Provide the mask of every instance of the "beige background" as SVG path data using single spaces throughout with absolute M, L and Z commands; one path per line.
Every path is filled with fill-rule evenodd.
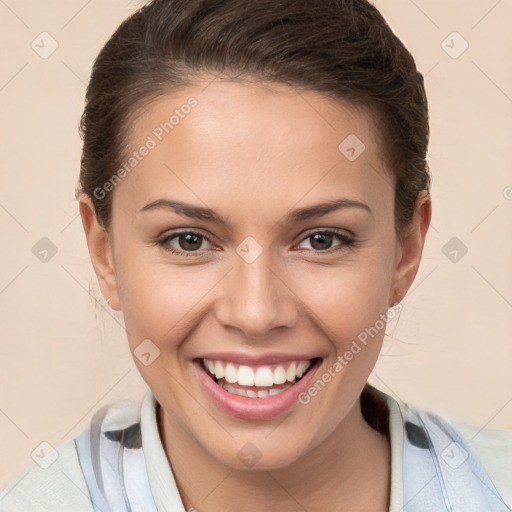
M 87 251 L 74 193 L 78 176 L 81 144 L 77 131 L 86 85 L 94 58 L 117 25 L 140 4 L 126 0 L 0 0 L 0 98 L 1 120 L 0 224 L 2 237 L 0 275 L 1 347 L 0 370 L 0 488 L 34 461 L 31 455 L 45 441 L 56 447 L 80 432 L 97 407 L 123 397 L 140 399 L 146 387 L 132 361 L 125 338 L 122 317 L 105 308 Z M 386 342 L 371 381 L 385 392 L 455 419 L 489 427 L 512 429 L 512 267 L 512 142 L 511 0 L 380 0 L 375 3 L 415 57 L 420 70 L 426 75 L 432 131 L 429 160 L 433 173 L 433 218 L 419 274 L 404 302 L 400 321 L 389 324 Z M 46 30 L 58 43 L 58 49 L 45 60 L 30 45 Z M 31 250 L 42 237 L 48 237 L 59 251 L 44 264 Z M 446 245 L 454 236 L 469 249 L 456 263 L 448 259 Z M 457 58 L 450 57 L 464 48 L 462 37 L 470 46 Z

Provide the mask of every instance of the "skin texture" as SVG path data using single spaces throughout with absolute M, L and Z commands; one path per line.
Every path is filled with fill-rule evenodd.
M 394 181 L 384 166 L 379 135 L 369 112 L 310 91 L 299 91 L 283 84 L 262 84 L 209 79 L 202 83 L 157 99 L 132 123 L 131 146 L 135 151 L 162 121 L 193 96 L 199 104 L 115 187 L 110 234 L 98 226 L 89 196 L 80 196 L 80 210 L 92 261 L 102 292 L 112 308 L 123 311 L 131 352 L 146 338 L 160 349 L 160 356 L 147 367 L 134 357 L 135 364 L 162 407 L 158 419 L 162 440 L 187 509 L 193 506 L 199 511 L 262 510 L 315 510 L 388 511 L 390 474 L 390 441 L 368 425 L 361 414 L 359 397 L 381 349 L 385 330 L 381 330 L 307 406 L 297 403 L 287 412 L 272 420 L 250 421 L 231 417 L 217 408 L 201 384 L 191 361 L 208 352 L 232 351 L 245 354 L 290 353 L 323 358 L 316 380 L 349 348 L 352 341 L 406 294 L 417 272 L 431 215 L 430 195 L 421 193 L 413 221 L 401 245 L 394 231 Z M 339 198 L 358 200 L 370 206 L 372 214 L 358 208 L 343 208 L 318 218 L 287 224 L 284 217 L 292 210 Z M 164 208 L 139 213 L 145 205 L 163 197 L 213 209 L 227 221 L 227 227 L 204 219 L 191 219 Z M 155 241 L 179 228 L 209 237 L 195 240 L 196 252 L 176 237 L 166 244 L 193 256 L 173 255 Z M 337 147 L 350 134 L 356 134 L 367 148 L 355 161 L 348 160 Z M 256 260 L 248 264 L 235 250 L 250 235 L 263 250 Z M 249 470 L 236 455 L 250 441 L 261 453 L 261 459 Z M 356 239 L 356 245 L 350 248 L 335 236 L 317 244 L 311 235 L 329 228 Z

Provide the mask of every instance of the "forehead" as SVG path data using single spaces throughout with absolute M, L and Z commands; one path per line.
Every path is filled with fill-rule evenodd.
M 314 91 L 302 90 L 282 84 L 265 84 L 214 79 L 158 98 L 145 107 L 130 124 L 129 141 L 130 152 L 137 151 L 144 146 L 151 147 L 123 179 L 114 197 L 120 193 L 131 197 L 133 208 L 137 208 L 168 193 L 185 195 L 196 202 L 202 198 L 218 201 L 218 205 L 246 205 L 258 197 L 258 204 L 250 205 L 261 209 L 287 200 L 296 202 L 303 198 L 311 201 L 331 193 L 334 198 L 345 192 L 354 199 L 378 200 L 384 186 L 390 182 L 382 163 L 382 152 L 373 118 L 368 110 L 355 108 L 352 104 L 332 99 Z

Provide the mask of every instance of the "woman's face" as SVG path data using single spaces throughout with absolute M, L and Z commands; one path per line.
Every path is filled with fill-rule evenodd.
M 257 468 L 285 467 L 317 447 L 341 426 L 356 425 L 361 416 L 358 398 L 377 359 L 384 335 L 383 320 L 389 307 L 404 296 L 416 273 L 428 220 L 415 223 L 424 227 L 401 246 L 394 232 L 394 186 L 382 160 L 382 146 L 370 115 L 311 91 L 299 93 L 286 85 L 263 86 L 217 80 L 155 100 L 132 124 L 130 144 L 137 154 L 114 189 L 110 246 L 96 243 L 104 233 L 97 225 L 86 229 L 91 253 L 104 295 L 113 308 L 122 310 L 135 363 L 163 409 L 168 430 L 179 432 L 210 456 L 231 467 L 248 468 L 246 453 L 259 459 Z

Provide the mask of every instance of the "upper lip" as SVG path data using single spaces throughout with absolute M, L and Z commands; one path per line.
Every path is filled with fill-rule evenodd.
M 251 365 L 255 366 L 275 364 L 296 361 L 308 361 L 318 356 L 299 354 L 288 354 L 272 352 L 273 353 L 257 354 L 253 354 L 230 352 L 216 352 L 214 353 L 207 353 L 200 356 L 199 359 L 206 359 L 216 361 L 232 362 L 241 365 Z

